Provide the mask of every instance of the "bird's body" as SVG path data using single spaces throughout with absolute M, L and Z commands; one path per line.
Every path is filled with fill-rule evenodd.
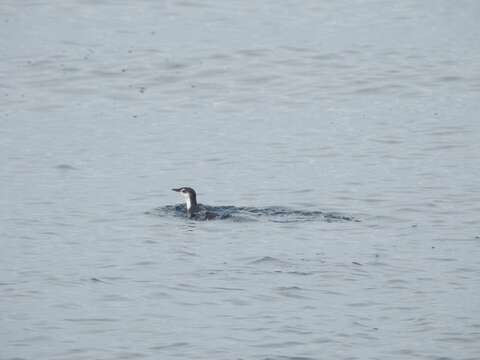
M 195 190 L 189 187 L 181 187 L 172 189 L 172 191 L 180 192 L 184 197 L 186 205 L 186 214 L 188 218 L 199 220 L 212 220 L 217 218 L 221 218 L 222 216 L 216 213 L 207 210 L 206 207 L 197 203 Z

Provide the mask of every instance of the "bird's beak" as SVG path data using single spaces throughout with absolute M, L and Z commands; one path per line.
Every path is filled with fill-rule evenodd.
M 170 190 L 177 192 L 180 192 L 181 188 L 174 188 Z

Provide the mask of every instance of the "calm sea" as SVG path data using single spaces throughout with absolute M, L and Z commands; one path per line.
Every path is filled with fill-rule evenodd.
M 261 360 L 372 359 L 479 360 L 480 354 L 480 2 L 464 0 L 221 1 L 3 0 L 0 6 L 0 360 L 43 359 L 256 359 Z M 225 220 L 198 222 L 156 210 L 182 201 L 170 188 L 181 186 L 196 188 L 199 202 L 213 206 L 282 207 L 298 211 L 337 213 L 360 221 L 327 221 L 319 217 L 305 221 L 287 213 L 281 221 L 268 215 L 248 221 Z

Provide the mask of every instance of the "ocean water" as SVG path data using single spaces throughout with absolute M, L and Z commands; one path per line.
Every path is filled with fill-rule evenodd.
M 8 359 L 352 359 L 476 359 L 480 358 L 480 5 L 477 1 L 226 1 L 88 1 L 1 1 L 0 8 L 0 360 Z M 204 205 L 259 208 L 263 215 L 246 221 L 192 221 L 165 210 L 183 201 L 171 188 L 191 185 Z M 322 215 L 305 218 L 304 214 L 339 214 L 343 221 L 330 221 Z M 264 209 L 288 209 L 280 215 Z

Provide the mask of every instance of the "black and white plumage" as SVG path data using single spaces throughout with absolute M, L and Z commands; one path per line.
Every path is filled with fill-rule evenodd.
M 182 187 L 178 188 L 173 188 L 172 191 L 181 193 L 184 197 L 185 202 L 186 206 L 186 214 L 188 218 L 192 218 L 198 220 L 210 220 L 224 217 L 219 214 L 209 211 L 208 211 L 206 207 L 197 203 L 196 197 L 196 193 L 194 189 L 189 187 Z

